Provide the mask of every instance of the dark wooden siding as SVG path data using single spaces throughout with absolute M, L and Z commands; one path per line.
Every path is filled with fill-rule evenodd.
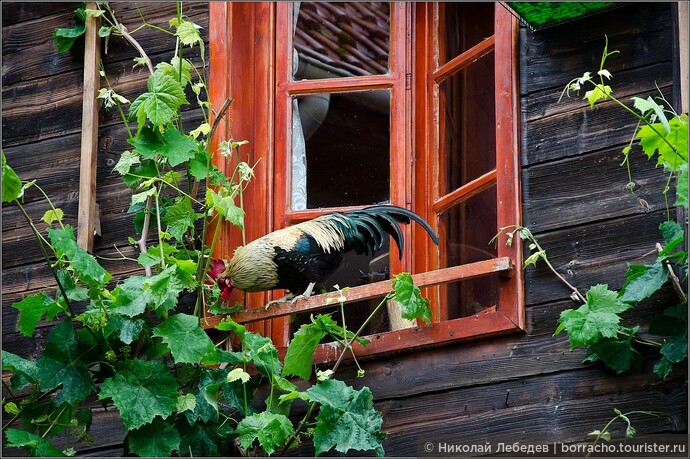
M 58 54 L 50 36 L 55 27 L 67 27 L 73 24 L 73 11 L 82 3 L 22 3 L 2 2 L 2 55 L 2 147 L 10 164 L 22 179 L 35 179 L 65 215 L 65 222 L 75 227 L 77 222 L 83 71 L 83 40 L 66 54 Z M 2 327 L 3 349 L 27 358 L 36 358 L 52 325 L 41 322 L 33 338 L 26 338 L 17 332 L 17 311 L 10 305 L 24 297 L 54 284 L 30 230 L 16 208 L 3 206 L 2 218 Z M 99 141 L 97 173 L 97 201 L 100 206 L 101 236 L 95 240 L 94 255 L 104 257 L 118 257 L 114 245 L 131 257 L 135 252 L 126 239 L 133 235 L 132 215 L 126 213 L 131 193 L 112 169 L 123 151 L 128 149 L 126 132 L 115 109 L 108 111 L 101 109 L 99 123 Z M 136 50 L 122 39 L 114 37 L 110 40 L 106 54 L 102 51 L 102 58 L 111 83 L 118 93 L 132 100 L 145 89 L 149 72 L 144 68 L 133 68 Z M 121 456 L 124 427 L 115 409 L 105 411 L 94 401 L 93 445 L 80 450 L 80 454 Z M 171 60 L 174 53 L 175 38 L 145 27 L 134 35 L 155 63 Z M 176 16 L 175 3 L 139 3 L 139 8 L 149 23 L 168 29 L 168 20 Z M 122 23 L 132 30 L 142 23 L 134 3 L 114 2 L 112 6 Z M 208 3 L 184 3 L 182 11 L 201 27 L 205 38 L 208 30 Z M 103 260 L 102 264 L 114 275 L 113 282 L 133 273 L 142 274 L 135 263 Z M 29 190 L 25 198 L 26 209 L 37 221 L 48 208 L 36 191 Z M 183 113 L 184 126 L 199 125 L 203 120 L 197 110 Z M 198 53 L 185 48 L 185 57 L 200 62 Z M 2 453 L 22 456 L 23 450 L 11 449 Z
M 608 61 L 617 97 L 653 94 L 655 81 L 668 96 L 672 90 L 672 7 L 669 3 L 631 5 L 578 22 L 539 32 L 520 31 L 522 127 L 521 131 L 523 223 L 535 232 L 558 270 L 583 291 L 597 283 L 608 283 L 612 289 L 621 286 L 626 262 L 646 262 L 658 236 L 657 225 L 666 218 L 661 188 L 667 178 L 639 153 L 632 159 L 636 194 L 626 191 L 627 173 L 620 166 L 620 150 L 629 139 L 635 124 L 610 102 L 590 110 L 579 97 L 556 103 L 567 80 L 597 68 L 607 33 L 611 48 L 622 51 Z M 368 385 L 372 390 L 390 436 L 385 444 L 387 455 L 414 456 L 429 436 L 446 436 L 459 444 L 538 439 L 567 442 L 588 442 L 587 433 L 602 426 L 613 414 L 613 408 L 664 411 L 670 416 L 633 418 L 640 435 L 687 431 L 687 374 L 675 374 L 666 383 L 651 374 L 651 363 L 641 371 L 618 376 L 598 365 L 582 365 L 583 350 L 569 351 L 565 336 L 552 336 L 560 312 L 573 306 L 567 289 L 542 267 L 526 270 L 526 333 L 496 339 L 484 340 L 365 362 L 366 378 L 356 380 L 353 369 L 344 369 L 341 376 L 357 387 Z M 37 178 L 72 224 L 76 224 L 81 93 L 81 57 L 78 52 L 56 56 L 49 37 L 52 29 L 69 23 L 75 4 L 3 3 L 3 147 L 9 161 L 22 178 Z M 30 234 L 14 208 L 3 208 L 3 350 L 34 358 L 46 336 L 50 325 L 42 326 L 32 340 L 18 335 L 13 302 L 51 283 Z M 125 147 L 124 131 L 113 112 L 101 113 L 98 189 L 103 236 L 96 244 L 96 255 L 114 256 L 113 243 L 122 248 L 131 232 L 131 217 L 125 213 L 130 193 L 110 171 Z M 131 99 L 145 82 L 146 71 L 132 71 L 132 48 L 114 39 L 105 62 L 118 90 Z M 119 455 L 124 429 L 115 411 L 97 410 L 93 426 L 94 445 L 81 451 L 85 455 Z M 156 62 L 170 57 L 172 44 L 145 30 L 139 37 Z M 152 22 L 167 20 L 174 12 L 172 4 L 144 4 L 141 9 Z M 648 318 L 666 305 L 662 296 L 637 309 L 630 321 Z M 186 4 L 185 11 L 196 23 L 207 27 L 207 4 Z M 27 195 L 28 209 L 39 218 L 45 209 L 35 193 Z M 127 4 L 114 4 L 127 24 L 137 22 L 135 11 Z M 129 273 L 131 265 L 114 262 L 103 263 L 120 277 Z M 200 121 L 189 116 L 189 125 Z

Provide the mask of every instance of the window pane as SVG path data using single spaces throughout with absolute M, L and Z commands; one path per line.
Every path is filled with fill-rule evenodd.
M 296 210 L 381 203 L 390 201 L 390 90 L 378 90 L 341 93 L 331 93 L 293 97 L 292 209 Z
M 489 275 L 473 279 L 450 283 L 443 286 L 441 293 L 442 302 L 447 305 L 448 319 L 453 319 L 471 316 L 484 310 L 489 307 L 498 305 L 499 278 L 499 274 L 494 273 Z
M 441 64 L 445 63 L 494 34 L 494 2 L 475 3 L 455 2 L 440 2 L 439 40 L 440 48 L 439 59 Z
M 496 218 L 497 202 L 496 186 L 492 185 L 491 187 L 450 208 L 440 216 L 439 238 L 441 242 L 442 267 L 449 267 L 493 258 L 497 257 L 497 249 L 494 244 L 488 244 L 497 232 L 497 222 Z
M 379 75 L 388 73 L 389 65 L 390 7 L 387 3 L 372 2 L 296 2 L 295 11 L 298 16 L 293 42 L 295 54 L 299 58 L 293 71 L 294 80 L 331 78 L 368 75 Z
M 448 267 L 490 259 L 497 257 L 497 247 L 489 243 L 497 232 L 496 214 L 497 204 L 496 186 L 494 185 L 467 200 L 452 207 L 440 216 L 441 267 Z M 447 305 L 449 318 L 464 317 L 475 313 L 484 308 L 497 304 L 498 286 L 498 275 L 447 284 L 441 288 L 442 307 Z
M 439 114 L 440 118 L 441 176 L 440 190 L 442 195 L 450 192 L 494 169 L 496 164 L 494 72 L 494 53 L 492 52 L 439 84 L 440 105 Z

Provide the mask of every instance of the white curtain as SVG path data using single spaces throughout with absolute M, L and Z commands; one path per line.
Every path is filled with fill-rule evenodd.
M 292 156 L 291 179 L 292 186 L 291 193 L 291 208 L 294 210 L 303 210 L 307 208 L 307 188 L 306 190 L 307 179 L 306 145 L 299 110 L 297 98 L 292 97 Z M 293 30 L 296 30 L 300 7 L 300 2 L 295 2 L 293 12 Z M 293 78 L 295 75 L 299 65 L 299 57 L 297 51 L 293 48 Z

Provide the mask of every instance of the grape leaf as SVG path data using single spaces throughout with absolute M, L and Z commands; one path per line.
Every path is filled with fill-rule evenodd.
M 134 165 L 140 164 L 140 158 L 138 153 L 129 151 L 124 151 L 121 155 L 118 163 L 114 166 L 113 171 L 117 171 L 121 175 L 125 175 L 129 173 L 131 169 Z
M 678 117 L 672 118 L 669 123 L 669 132 L 665 132 L 663 125 L 659 123 L 641 126 L 635 138 L 640 139 L 640 144 L 644 152 L 650 160 L 656 152 L 658 155 L 657 164 L 662 165 L 672 171 L 678 171 L 682 164 L 687 163 L 688 159 L 688 119 L 686 113 Z
M 164 125 L 177 117 L 177 112 L 180 106 L 188 103 L 185 97 L 183 88 L 177 80 L 162 70 L 158 70 L 148 78 L 148 91 L 140 95 L 134 100 L 130 106 L 129 115 L 130 120 L 136 119 L 140 130 L 144 125 L 147 117 L 154 126 Z
M 218 419 L 218 407 L 212 397 L 210 401 L 208 393 L 215 390 L 226 382 L 226 378 L 227 370 L 211 369 L 204 369 L 203 374 L 198 385 L 198 392 L 195 396 L 195 406 L 193 410 L 185 411 L 185 417 L 191 425 L 199 421 L 206 422 L 212 421 Z
M 589 346 L 588 353 L 583 361 L 590 362 L 602 361 L 607 366 L 616 372 L 616 374 L 620 374 L 628 370 L 632 367 L 638 369 L 642 366 L 644 359 L 640 353 L 632 347 L 631 338 L 624 338 L 622 339 L 612 339 L 604 340 L 594 343 Z
M 582 346 L 589 346 L 603 338 L 614 338 L 617 334 L 620 318 L 617 314 L 630 308 L 631 306 L 620 301 L 615 292 L 608 290 L 607 284 L 599 284 L 592 287 L 586 294 L 587 303 L 575 310 L 569 309 L 562 312 L 558 320 L 559 325 L 553 335 L 559 334 L 563 330 L 567 330 L 571 349 Z
M 330 450 L 334 447 L 337 451 L 344 453 L 350 450 L 374 450 L 378 456 L 383 454 L 382 442 L 385 438 L 386 434 L 380 430 L 383 422 L 381 413 L 376 410 L 373 405 L 373 396 L 369 388 L 365 387 L 358 391 L 339 380 L 328 379 L 313 386 L 306 391 L 311 400 L 317 402 L 321 405 L 320 411 L 316 419 L 317 425 L 314 435 L 315 455 L 319 455 Z
M 208 188 L 206 192 L 206 201 L 211 204 L 211 209 L 214 210 L 226 220 L 243 229 L 245 212 L 239 207 L 235 205 L 234 198 L 232 195 L 228 195 L 225 188 L 220 188 L 220 193 L 216 193 L 213 189 Z
M 673 365 L 667 358 L 663 357 L 657 361 L 654 366 L 653 370 L 656 375 L 665 380 L 671 372 L 673 368 Z
M 64 215 L 63 211 L 58 208 L 54 209 L 50 209 L 45 212 L 41 219 L 44 222 L 49 225 L 56 221 L 61 221 Z
M 206 333 L 199 326 L 199 317 L 188 315 L 181 312 L 171 316 L 162 323 L 153 329 L 153 336 L 161 338 L 169 347 L 176 363 L 185 363 L 198 364 L 216 359 L 217 350 L 213 343 Z
M 112 333 L 117 333 L 117 337 L 125 344 L 130 344 L 139 337 L 144 325 L 144 320 L 142 319 L 131 320 L 120 315 L 110 313 L 106 328 L 106 335 L 110 335 Z
M 665 341 L 660 350 L 660 352 L 670 363 L 678 363 L 686 359 L 688 354 L 688 332 L 686 327 L 681 333 L 672 336 Z
M 181 440 L 180 451 L 191 457 L 216 457 L 221 455 L 218 449 L 220 441 L 218 437 L 220 428 L 213 422 L 208 423 L 197 422 L 185 425 L 181 429 Z
M 17 448 L 24 447 L 29 456 L 46 457 L 67 457 L 65 454 L 54 446 L 47 440 L 38 435 L 18 429 L 9 428 L 5 432 L 7 440 L 6 447 L 13 447 Z
M 141 276 L 130 276 L 110 293 L 115 299 L 107 303 L 109 312 L 129 317 L 134 317 L 144 312 L 149 304 L 153 304 L 154 300 L 153 296 L 150 290 L 143 287 L 148 278 Z
M 125 425 L 128 430 L 135 429 L 152 422 L 156 417 L 167 418 L 174 410 L 176 406 L 178 385 L 166 366 L 160 361 L 127 360 L 118 364 L 118 370 L 112 377 L 105 379 L 101 386 L 100 400 L 110 398 L 118 409 Z
M 2 371 L 12 371 L 11 383 L 12 389 L 20 390 L 28 385 L 37 381 L 38 377 L 38 368 L 35 361 L 28 360 L 6 351 L 2 349 Z
M 178 241 L 182 241 L 184 235 L 189 228 L 194 226 L 196 220 L 204 216 L 202 214 L 194 212 L 191 201 L 189 197 L 184 197 L 177 202 L 171 207 L 167 211 L 165 215 L 162 219 L 163 223 L 167 224 L 166 231 Z
M 284 362 L 282 376 L 297 376 L 305 380 L 309 380 L 312 373 L 312 362 L 314 353 L 320 341 L 326 336 L 327 332 L 315 322 L 308 324 L 303 324 L 294 335 L 288 347 Z
M 43 355 L 36 363 L 37 371 L 37 377 L 43 390 L 52 390 L 61 385 L 62 389 L 54 401 L 58 405 L 64 401 L 71 405 L 85 399 L 96 388 L 87 367 L 87 363 L 83 359 L 81 354 L 78 350 L 78 344 L 71 321 L 67 319 L 55 326 L 48 336 Z
M 185 45 L 191 46 L 198 43 L 204 43 L 199 33 L 198 27 L 190 21 L 182 21 L 177 28 L 175 35 L 180 38 L 181 43 Z
M 395 292 L 394 300 L 401 305 L 402 317 L 406 319 L 422 319 L 426 324 L 430 324 L 431 314 L 431 310 L 429 306 L 429 301 L 421 295 L 420 289 L 414 284 L 410 273 L 400 273 L 393 279 L 393 288 Z
M 57 256 L 61 257 L 65 256 L 68 260 L 78 279 L 91 287 L 101 287 L 108 283 L 112 276 L 98 263 L 94 257 L 85 250 L 77 245 L 72 227 L 66 224 L 65 227 L 61 229 L 48 228 L 47 231 Z
M 627 303 L 635 303 L 649 297 L 659 290 L 664 285 L 668 279 L 668 272 L 662 262 L 658 259 L 653 265 L 629 265 L 626 275 L 627 280 L 622 287 L 620 293 L 620 300 Z
M 285 416 L 280 414 L 270 413 L 265 411 L 245 417 L 238 425 L 234 433 L 240 437 L 240 442 L 243 448 L 250 448 L 256 438 L 266 454 L 270 455 L 275 452 L 275 448 L 284 444 L 287 438 L 294 433 L 294 429 L 290 420 Z
M 190 84 L 192 79 L 191 72 L 194 68 L 193 64 L 187 59 L 180 60 L 179 55 L 172 58 L 170 63 L 166 62 L 161 62 L 156 65 L 156 71 L 160 70 L 165 74 L 172 77 L 177 80 L 181 76 L 181 83 L 184 88 L 189 84 Z M 180 61 L 182 63 L 182 67 L 180 70 Z
M 21 181 L 18 176 L 11 167 L 7 164 L 4 152 L 2 152 L 2 202 L 10 202 L 16 199 L 22 195 L 22 188 Z
M 590 105 L 590 109 L 599 100 L 603 99 L 607 99 L 612 93 L 612 89 L 610 86 L 606 85 L 597 84 L 594 89 L 586 92 L 584 98 L 587 99 Z
M 130 451 L 141 457 L 170 457 L 172 451 L 179 450 L 181 438 L 179 433 L 170 423 L 156 417 L 150 424 L 146 424 L 137 429 L 129 431 L 127 435 L 127 443 Z
M 45 292 L 29 296 L 11 306 L 19 311 L 19 318 L 17 326 L 21 334 L 28 337 L 32 336 L 38 323 L 39 323 L 45 314 L 47 320 L 52 320 L 58 313 L 63 311 L 64 307 L 59 303 L 55 301 Z
M 659 229 L 667 245 L 664 248 L 660 253 L 660 255 L 670 255 L 675 248 L 684 241 L 684 230 L 676 221 L 665 221 L 660 224 Z
M 243 352 L 249 361 L 253 362 L 257 369 L 263 374 L 272 379 L 281 374 L 281 365 L 276 348 L 271 340 L 256 333 L 246 332 L 242 338 Z
M 142 128 L 134 138 L 128 141 L 135 149 L 135 151 L 145 159 L 152 159 L 157 155 L 167 158 L 169 165 L 174 167 L 195 157 L 199 145 L 192 139 L 174 128 L 168 128 L 161 134 L 158 129 L 148 126 Z

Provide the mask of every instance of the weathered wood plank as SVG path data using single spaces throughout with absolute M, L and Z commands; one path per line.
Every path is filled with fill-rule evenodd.
M 14 24 L 21 23 L 27 23 L 46 16 L 51 16 L 69 13 L 70 15 L 81 3 L 59 2 L 2 2 L 2 22 L 3 30 Z
M 656 160 L 649 160 L 638 148 L 634 148 L 630 155 L 630 167 L 634 185 L 634 193 L 629 188 L 627 168 L 621 165 L 623 156 L 619 148 L 612 148 L 559 161 L 554 161 L 525 168 L 522 173 L 523 205 L 523 225 L 528 227 L 535 233 L 609 219 L 647 213 L 666 208 L 663 192 L 668 176 L 661 167 L 656 167 Z
M 587 101 L 583 99 L 585 92 L 590 88 L 585 88 L 578 94 L 571 91 L 570 96 L 564 95 L 560 102 L 561 93 L 571 79 L 582 75 L 562 75 L 562 85 L 550 88 L 523 96 L 521 100 L 522 123 L 524 124 L 542 118 L 577 110 L 586 110 L 589 106 Z M 613 88 L 614 94 L 618 99 L 628 103 L 632 97 L 644 93 L 656 91 L 655 83 L 665 87 L 672 85 L 672 64 L 671 60 L 658 63 L 631 68 L 622 68 L 614 75 L 610 84 Z
M 634 133 L 637 120 L 612 101 L 605 101 L 599 103 L 590 109 L 583 106 L 577 110 L 534 120 L 525 127 L 527 133 L 521 141 L 521 159 L 523 167 L 554 160 L 577 156 L 583 153 L 614 147 L 622 148 L 629 143 Z M 658 96 L 658 92 L 655 88 L 653 91 L 638 94 L 641 98 L 654 97 Z M 670 97 L 672 88 L 668 86 L 660 87 L 665 97 Z
M 586 71 L 597 71 L 607 35 L 609 40 L 609 50 L 619 50 L 620 54 L 609 57 L 606 67 L 615 76 L 623 68 L 633 68 L 672 60 L 672 48 L 669 44 L 672 34 L 671 4 L 667 3 L 637 3 L 599 14 L 586 19 L 586 27 L 582 28 L 582 23 L 571 23 L 534 33 L 524 28 L 520 31 L 520 93 L 524 95 L 550 88 L 563 88 L 568 80 L 581 76 Z
M 73 12 L 80 4 L 63 4 L 56 15 L 43 16 L 34 20 L 28 26 L 20 22 L 3 28 L 3 86 L 47 76 L 59 74 L 81 68 L 83 61 L 83 44 L 80 40 L 69 53 L 57 54 L 51 35 L 55 27 L 69 27 L 74 24 Z M 146 43 L 146 52 L 153 56 L 174 48 L 175 38 L 149 28 L 143 28 L 135 34 L 135 38 L 142 43 Z M 168 21 L 176 15 L 174 3 L 162 3 L 146 2 L 139 5 L 141 11 L 148 22 L 167 30 L 169 26 Z M 126 67 L 130 68 L 136 51 L 122 39 L 114 37 L 109 41 L 105 62 L 127 61 Z M 132 31 L 142 24 L 134 2 L 114 2 L 112 6 L 119 20 Z M 202 34 L 208 29 L 208 5 L 202 2 L 184 2 L 182 12 L 203 27 Z
M 650 263 L 657 257 L 653 246 L 657 242 L 664 242 L 657 228 L 666 218 L 666 210 L 658 210 L 652 213 L 638 215 L 581 226 L 566 228 L 552 232 L 536 235 L 554 267 L 572 284 L 583 291 L 599 283 L 608 284 L 610 289 L 619 289 L 625 279 L 624 274 L 627 268 L 627 263 Z M 538 263 L 536 268 L 530 267 L 525 272 L 525 301 L 529 305 L 564 299 L 568 298 L 571 292 L 542 264 Z

